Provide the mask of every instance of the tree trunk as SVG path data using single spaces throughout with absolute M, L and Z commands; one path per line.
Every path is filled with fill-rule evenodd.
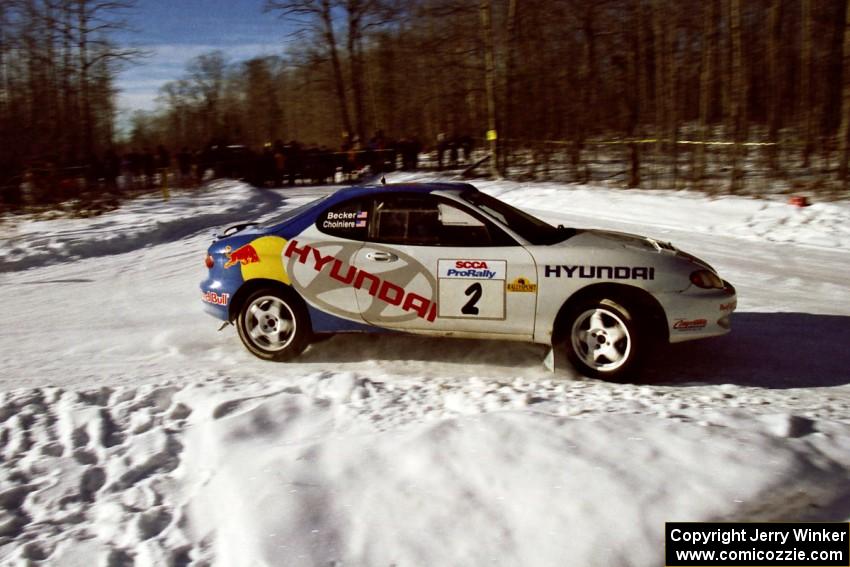
M 768 141 L 774 145 L 768 146 L 769 163 L 772 173 L 775 175 L 779 167 L 778 158 L 778 146 L 781 115 L 780 110 L 781 88 L 779 71 L 780 67 L 779 60 L 781 45 L 781 8 L 782 0 L 773 0 L 769 10 L 767 31 L 769 35 L 767 52 L 768 62 L 767 96 L 768 100 Z
M 667 115 L 668 123 L 666 129 L 670 138 L 669 149 L 671 164 L 671 188 L 678 189 L 678 157 L 679 153 L 678 142 L 678 90 L 677 85 L 678 75 L 681 65 L 681 56 L 682 50 L 677 49 L 677 43 L 679 20 L 678 13 L 680 4 L 674 1 L 668 9 L 668 17 L 670 22 L 667 28 L 666 38 L 667 86 L 667 103 L 668 110 Z
M 700 73 L 699 111 L 700 131 L 700 139 L 701 143 L 697 145 L 693 179 L 694 183 L 700 183 L 704 180 L 706 172 L 706 145 L 709 140 L 710 130 L 709 122 L 712 97 L 712 90 L 714 51 L 717 39 L 717 31 L 715 9 L 715 0 L 705 0 L 703 17 L 704 21 L 703 31 L 702 54 Z
M 848 186 L 848 164 L 850 160 L 850 143 L 847 138 L 850 134 L 850 0 L 846 0 L 845 9 L 845 22 L 843 34 L 842 75 L 841 120 L 839 132 L 840 158 L 839 177 L 845 190 Z
M 640 154 L 640 145 L 634 140 L 641 128 L 643 108 L 648 98 L 647 92 L 646 77 L 644 72 L 646 61 L 646 51 L 643 45 L 644 36 L 641 4 L 640 0 L 634 0 L 632 4 L 632 17 L 636 28 L 631 37 L 632 44 L 628 50 L 628 70 L 626 77 L 632 77 L 623 82 L 624 99 L 631 98 L 632 102 L 627 119 L 627 136 L 630 140 L 628 151 L 629 170 L 627 184 L 628 188 L 638 188 L 641 183 Z M 631 30 L 630 22 L 625 18 L 624 23 L 624 33 L 629 34 Z M 635 84 L 639 85 L 636 92 L 630 87 Z
M 660 188 L 660 177 L 663 173 L 664 169 L 662 165 L 666 134 L 665 130 L 667 111 L 667 95 L 665 75 L 665 67 L 664 30 L 662 22 L 662 12 L 663 8 L 661 0 L 654 0 L 653 7 L 653 22 L 655 69 L 655 125 L 656 147 L 654 184 L 655 188 Z
M 507 34 L 506 53 L 506 65 L 504 95 L 503 107 L 504 111 L 502 122 L 505 138 L 516 138 L 515 123 L 513 119 L 515 107 L 513 97 L 513 85 L 516 72 L 517 26 L 517 18 L 518 0 L 509 0 L 506 27 Z M 500 172 L 502 176 L 506 176 L 509 162 L 506 152 L 500 165 Z
M 349 0 L 348 5 L 348 26 L 347 53 L 349 60 L 350 78 L 354 110 L 354 126 L 360 140 L 365 143 L 367 136 L 365 124 L 365 112 L 363 78 L 362 44 L 361 35 L 361 9 L 359 0 Z
M 746 128 L 745 119 L 746 111 L 746 84 L 745 71 L 743 67 L 743 57 L 740 0 L 730 0 L 730 33 L 732 45 L 732 87 L 730 95 L 732 111 L 734 138 L 734 143 L 732 147 L 730 165 L 731 173 L 729 191 L 733 193 L 742 188 L 743 172 L 741 168 L 741 159 L 743 138 Z
M 348 107 L 348 103 L 346 93 L 346 89 L 333 26 L 332 9 L 330 0 L 322 0 L 322 12 L 323 32 L 327 46 L 329 50 L 331 59 L 332 71 L 342 125 L 347 136 L 351 137 L 353 133 Z
M 490 147 L 490 164 L 491 174 L 496 178 L 500 177 L 499 154 L 499 145 L 497 129 L 496 81 L 496 76 L 492 24 L 491 17 L 492 9 L 490 0 L 480 0 L 479 8 L 484 56 L 486 97 L 487 101 L 488 131 L 488 136 Z
M 591 127 L 598 125 L 597 93 L 599 78 L 597 59 L 597 51 L 595 13 L 593 4 L 586 4 L 582 20 L 582 29 L 584 37 L 584 56 L 582 78 L 583 108 L 578 117 L 576 147 L 578 151 L 577 157 L 581 162 L 581 177 L 579 181 L 583 183 L 590 182 L 592 175 L 587 160 L 581 160 L 581 151 L 585 146 Z
M 813 62 L 812 51 L 812 7 L 811 0 L 801 0 L 802 19 L 803 21 L 801 55 L 800 99 L 801 103 L 800 113 L 801 127 L 803 139 L 802 167 L 810 167 L 810 158 L 814 148 L 814 142 L 812 96 L 812 90 L 811 83 Z

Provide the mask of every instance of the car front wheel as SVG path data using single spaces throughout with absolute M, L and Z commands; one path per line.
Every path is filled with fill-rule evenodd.
M 237 328 L 240 338 L 249 351 L 260 358 L 267 360 L 286 361 L 298 356 L 309 343 L 310 332 L 308 317 L 303 306 L 299 303 L 285 296 L 280 291 L 272 289 L 261 289 L 249 296 L 243 304 L 237 319 Z
M 569 360 L 578 371 L 587 376 L 613 381 L 620 381 L 633 378 L 639 366 L 640 359 L 643 355 L 643 338 L 639 334 L 633 313 L 613 300 L 603 299 L 583 302 L 572 310 L 568 319 L 569 336 L 566 347 Z

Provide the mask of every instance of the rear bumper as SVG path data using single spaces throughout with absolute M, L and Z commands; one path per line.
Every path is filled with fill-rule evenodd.
M 203 308 L 205 312 L 220 320 L 229 321 L 229 307 L 233 297 L 232 293 L 223 290 L 220 281 L 209 279 L 201 282 L 200 286 L 201 294 L 201 300 L 203 304 Z
M 711 290 L 689 289 L 684 292 L 666 294 L 661 300 L 667 316 L 668 323 L 669 343 L 675 343 L 723 335 L 729 333 L 731 329 L 731 316 L 737 306 L 737 298 L 735 288 L 725 281 L 725 287 L 721 290 Z

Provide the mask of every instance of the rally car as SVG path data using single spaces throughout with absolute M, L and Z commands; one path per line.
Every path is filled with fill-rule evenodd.
M 721 335 L 730 331 L 730 316 L 736 306 L 736 292 L 709 264 L 666 243 L 651 238 L 615 232 L 554 227 L 465 183 L 431 183 L 349 187 L 288 212 L 268 224 L 245 223 L 228 227 L 209 248 L 205 262 L 209 272 L 200 289 L 207 312 L 234 325 L 248 351 L 263 359 L 285 361 L 299 355 L 318 334 L 350 332 L 401 332 L 435 336 L 518 340 L 550 345 L 567 356 L 577 370 L 588 376 L 615 380 L 633 376 L 646 352 L 654 345 Z

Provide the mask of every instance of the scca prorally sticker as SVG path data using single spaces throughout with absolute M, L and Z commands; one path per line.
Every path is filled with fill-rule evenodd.
M 438 261 L 439 313 L 440 318 L 470 318 L 500 320 L 505 318 L 505 282 L 507 270 L 507 262 L 503 260 L 469 259 L 441 259 Z
M 282 255 L 287 265 L 287 271 L 295 288 L 309 301 L 326 312 L 352 319 L 362 318 L 369 322 L 389 324 L 414 320 L 418 317 L 432 323 L 437 318 L 437 304 L 435 300 L 436 281 L 424 266 L 411 257 L 389 248 L 383 250 L 399 258 L 398 267 L 375 274 L 354 265 L 355 256 L 362 247 L 360 243 L 341 242 L 300 243 L 296 240 L 290 240 Z M 361 290 L 373 298 L 369 306 L 362 311 L 353 296 L 340 299 L 339 290 L 349 288 Z M 416 293 L 406 288 L 415 280 L 427 282 L 428 294 Z
M 210 291 L 202 293 L 202 301 L 215 305 L 226 306 L 229 302 L 230 295 L 227 293 L 220 294 Z
M 680 331 L 688 331 L 699 330 L 704 329 L 707 325 L 707 319 L 693 319 L 695 320 L 678 319 L 673 326 L 674 329 Z
M 520 277 L 511 282 L 507 284 L 507 290 L 511 292 L 520 292 L 533 293 L 537 291 L 537 284 L 531 282 L 526 278 Z
M 503 280 L 506 278 L 506 261 L 502 260 L 455 259 L 441 259 L 438 263 L 438 277 L 442 279 L 470 279 Z
M 553 265 L 545 265 L 545 277 L 564 277 L 568 278 L 621 280 L 625 279 L 642 280 L 654 280 L 655 274 L 655 267 L 607 266 Z

